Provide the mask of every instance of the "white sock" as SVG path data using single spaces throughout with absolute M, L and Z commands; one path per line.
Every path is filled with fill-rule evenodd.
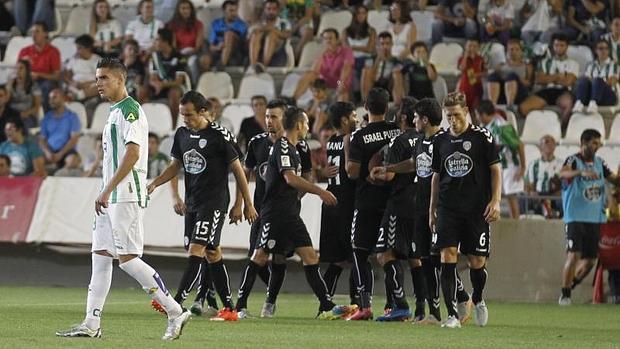
M 175 318 L 182 314 L 183 311 L 181 307 L 170 294 L 166 288 L 162 280 L 154 269 L 139 258 L 135 258 L 119 265 L 121 269 L 134 278 L 148 294 L 151 298 L 156 300 L 166 311 L 170 319 Z
M 104 304 L 111 285 L 113 264 L 113 259 L 114 258 L 93 253 L 92 256 L 92 266 L 91 279 L 88 291 L 86 313 L 85 324 L 91 329 L 96 329 L 100 328 L 100 319 Z

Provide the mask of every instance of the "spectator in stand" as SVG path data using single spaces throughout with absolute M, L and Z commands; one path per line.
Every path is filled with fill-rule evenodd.
M 620 17 L 614 17 L 611 23 L 610 27 L 611 31 L 605 34 L 600 38 L 608 42 L 610 49 L 610 56 L 615 63 L 620 63 Z
M 209 52 L 201 57 L 201 67 L 202 71 L 209 71 L 214 63 L 222 67 L 230 65 L 240 65 L 243 63 L 247 30 L 247 25 L 238 15 L 238 1 L 228 0 L 221 5 L 225 16 L 213 21 L 209 38 Z
M 482 31 L 482 35 L 483 41 L 489 41 L 492 39 L 498 39 L 505 46 L 510 38 L 511 32 L 514 28 L 515 10 L 513 4 L 506 0 L 491 0 L 487 5 L 483 13 L 481 13 Z
M 561 0 L 527 0 L 520 11 L 521 21 L 523 25 L 521 28 L 521 38 L 527 45 L 531 45 L 536 42 L 549 43 L 552 35 L 560 30 L 562 24 L 563 10 L 563 5 Z
M 489 99 L 495 104 L 506 104 L 510 110 L 516 111 L 515 105 L 519 105 L 529 95 L 529 89 L 532 85 L 533 77 L 533 66 L 525 60 L 521 42 L 515 39 L 511 39 L 507 42 L 506 49 L 506 62 L 501 64 L 493 73 L 489 74 L 487 81 L 487 88 L 489 95 Z
M 259 72 L 264 71 L 264 67 L 270 66 L 274 57 L 279 52 L 284 53 L 284 45 L 291 35 L 291 23 L 280 17 L 281 8 L 279 0 L 266 0 L 264 3 L 263 18 L 261 22 L 254 25 L 249 29 L 250 36 L 249 38 L 250 72 Z M 258 63 L 263 64 L 257 67 Z M 260 58 L 262 52 L 262 60 Z
M 393 36 L 387 31 L 379 34 L 378 39 L 378 46 L 377 55 L 373 58 L 367 60 L 366 67 L 362 70 L 361 81 L 361 92 L 362 100 L 365 100 L 370 90 L 374 87 L 379 87 L 391 92 L 394 86 L 393 71 L 401 62 L 398 57 L 393 55 Z
M 141 52 L 141 57 L 143 61 L 146 61 L 155 47 L 155 42 L 159 29 L 163 28 L 164 24 L 158 19 L 154 17 L 154 8 L 152 0 L 141 0 L 138 5 L 137 10 L 138 8 L 137 14 L 140 16 L 128 23 L 125 34 L 125 40 L 130 39 L 134 39 L 138 42 Z
M 144 86 L 146 75 L 145 65 L 144 65 L 139 56 L 140 52 L 138 43 L 134 39 L 129 39 L 124 42 L 123 47 L 122 61 L 127 69 L 127 75 L 126 86 L 128 94 L 142 103 L 148 98 L 148 94 L 147 90 Z
M 349 94 L 353 79 L 353 70 L 354 60 L 353 51 L 347 46 L 342 45 L 337 30 L 330 28 L 326 28 L 321 35 L 325 49 L 313 66 L 312 70 L 306 72 L 299 82 L 293 96 L 295 100 L 302 96 L 317 78 L 321 78 L 326 81 L 328 88 L 335 90 L 335 94 L 339 101 L 348 101 L 350 97 Z
M 223 116 L 223 107 L 221 101 L 216 97 L 208 97 L 207 100 L 212 104 L 212 110 L 210 114 L 210 121 L 219 123 L 219 124 L 227 129 L 232 133 L 235 134 L 235 129 L 232 122 L 227 118 Z
M 407 59 L 403 64 L 396 67 L 393 74 L 394 80 L 393 98 L 396 105 L 400 105 L 402 98 L 407 95 L 413 97 L 418 100 L 425 98 L 435 98 L 433 90 L 433 83 L 437 78 L 438 74 L 433 64 L 429 62 L 429 54 L 427 44 L 421 41 L 417 41 L 411 47 L 411 52 L 414 59 Z M 408 82 L 408 93 L 406 89 L 405 78 Z
M 528 164 L 527 171 L 525 177 L 525 186 L 526 190 L 530 196 L 556 196 L 560 194 L 561 186 L 559 175 L 564 163 L 564 159 L 557 158 L 554 153 L 556 146 L 556 142 L 554 138 L 548 134 L 540 138 L 539 148 L 541 156 Z M 541 200 L 530 200 L 533 210 L 537 214 L 541 214 L 548 218 L 557 218 L 561 209 L 561 200 L 556 200 L 545 199 Z
M 458 67 L 461 72 L 460 78 L 458 82 L 457 90 L 465 94 L 469 110 L 476 110 L 483 94 L 482 78 L 486 75 L 486 68 L 483 57 L 480 54 L 480 45 L 478 39 L 468 39 L 466 43 L 464 53 L 458 60 Z
M 362 4 L 355 7 L 355 12 L 350 25 L 345 29 L 344 34 L 343 43 L 352 49 L 355 60 L 355 76 L 360 77 L 367 59 L 372 57 L 376 51 L 376 31 L 368 23 L 368 8 Z
M 319 7 L 315 0 L 282 0 L 283 11 L 281 17 L 291 23 L 291 33 L 299 40 L 295 40 L 294 53 L 296 61 L 298 61 L 305 44 L 314 39 L 314 16 L 319 14 Z
M 9 104 L 10 95 L 6 85 L 0 85 L 0 144 L 6 140 L 6 136 L 4 132 L 5 125 L 8 120 L 20 118 L 19 112 L 12 108 Z
M 519 200 L 518 196 L 524 192 L 524 176 L 526 168 L 524 146 L 520 140 L 517 132 L 513 126 L 496 110 L 494 104 L 489 100 L 482 100 L 479 105 L 477 111 L 482 126 L 490 131 L 492 135 L 500 158 L 500 162 L 502 170 L 502 176 L 503 196 L 507 198 L 509 205 L 511 218 L 518 219 L 520 215 Z
M 564 126 L 566 126 L 571 113 L 573 101 L 571 93 L 571 89 L 576 80 L 579 73 L 579 63 L 567 57 L 568 39 L 563 33 L 555 33 L 552 39 L 553 56 L 541 60 L 538 65 L 535 75 L 535 80 L 537 84 L 544 87 L 527 98 L 519 105 L 522 116 L 527 116 L 529 112 L 541 109 L 548 105 L 557 105 L 562 109 L 561 116 Z
M 6 141 L 0 144 L 0 154 L 6 155 L 10 158 L 11 168 L 11 174 L 15 176 L 22 176 L 33 175 L 42 177 L 46 177 L 45 166 L 45 160 L 43 154 L 36 141 L 27 136 L 22 120 L 17 119 L 9 120 L 5 125 L 5 133 L 7 137 Z
M 93 152 L 88 155 L 85 162 L 84 166 L 85 170 L 84 177 L 102 177 L 102 165 L 103 153 L 102 140 L 101 134 L 95 136 L 96 141 L 94 145 Z
M 417 35 L 417 28 L 411 17 L 409 7 L 407 1 L 397 0 L 399 1 L 394 1 L 390 7 L 389 18 L 388 17 L 389 23 L 387 30 L 391 37 L 393 43 L 392 48 L 392 55 L 398 59 L 403 60 L 409 56 L 410 52 L 409 50 L 412 44 L 416 41 Z
M 92 12 L 90 22 L 88 26 L 88 33 L 94 40 L 94 52 L 103 57 L 118 57 L 121 52 L 121 45 L 123 38 L 123 32 L 121 23 L 116 19 L 112 17 L 110 6 L 107 0 L 96 0 L 92 6 Z
M 94 79 L 98 62 L 101 57 L 93 53 L 94 41 L 91 36 L 84 34 L 75 39 L 76 50 L 77 52 L 75 56 L 69 59 L 65 67 L 64 74 L 64 81 L 73 100 L 83 101 L 92 97 L 98 96 L 98 92 Z
M 180 0 L 177 5 L 172 20 L 165 26 L 175 34 L 175 47 L 178 52 L 187 57 L 195 55 L 201 52 L 204 44 L 204 26 L 202 22 L 196 18 L 196 11 L 192 2 L 188 0 Z
M 7 88 L 11 97 L 10 100 L 10 105 L 14 110 L 18 111 L 26 129 L 38 126 L 38 117 L 42 102 L 42 93 L 39 87 L 33 82 L 30 65 L 30 62 L 26 60 L 19 60 L 17 66 L 16 77 L 7 84 Z
M 616 105 L 618 97 L 615 90 L 620 72 L 620 68 L 618 64 L 609 57 L 610 49 L 609 43 L 603 39 L 599 39 L 595 44 L 596 59 L 588 64 L 583 76 L 578 79 L 575 88 L 575 97 L 576 101 L 572 112 L 583 112 L 587 104 L 587 113 L 598 113 L 598 105 L 605 106 L 611 106 Z
M 39 145 L 45 155 L 46 163 L 55 166 L 55 168 L 62 168 L 67 161 L 72 162 L 74 161 L 73 157 L 77 154 L 75 148 L 79 139 L 81 131 L 81 124 L 77 115 L 65 106 L 65 96 L 62 89 L 58 88 L 50 91 L 50 103 L 51 109 L 45 115 L 41 123 L 41 132 L 39 138 Z
M 30 75 L 33 82 L 40 88 L 43 98 L 43 104 L 44 108 L 48 109 L 47 98 L 49 92 L 59 84 L 61 75 L 61 62 L 60 53 L 58 49 L 49 43 L 47 25 L 43 22 L 35 22 L 31 29 L 33 44 L 23 48 L 19 53 L 18 60 L 26 60 L 30 62 L 31 71 Z
M 314 81 L 311 87 L 311 90 L 313 98 L 308 104 L 305 109 L 309 120 L 309 128 L 312 136 L 317 137 L 322 126 L 327 123 L 327 111 L 329 107 L 333 102 L 329 95 L 327 85 L 325 80 L 319 78 Z
M 37 22 L 45 23 L 46 28 L 55 28 L 54 1 L 50 0 L 18 0 L 16 1 L 12 1 L 13 6 L 15 23 L 18 29 L 25 35 L 30 27 Z
M 155 42 L 155 50 L 152 54 L 149 82 L 151 89 L 151 99 L 167 99 L 167 103 L 171 110 L 174 125 L 178 116 L 180 99 L 183 93 L 184 81 L 184 75 L 179 73 L 186 71 L 186 59 L 176 51 L 173 46 L 173 33 L 168 29 L 159 29 L 157 35 Z
M 250 139 L 256 135 L 266 131 L 266 112 L 267 98 L 262 95 L 256 95 L 251 97 L 251 105 L 254 115 L 246 118 L 242 121 L 239 132 L 237 137 L 237 141 L 243 151 L 245 152 Z
M 325 173 L 326 169 L 328 172 L 331 166 L 328 162 L 327 153 L 327 143 L 331 137 L 335 134 L 335 130 L 330 123 L 325 123 L 320 129 L 318 133 L 318 140 L 321 146 L 319 148 L 311 150 L 312 174 L 313 178 L 315 182 L 326 182 L 331 174 Z
M 0 154 L 0 177 L 11 177 L 11 160 L 8 156 L 4 154 Z
M 478 32 L 476 20 L 477 0 L 440 0 L 435 11 L 435 18 L 432 25 L 432 41 L 433 45 L 442 41 L 444 36 L 453 37 L 464 37 L 468 39 L 476 37 Z
M 62 168 L 58 169 L 54 174 L 54 176 L 61 177 L 85 177 L 85 172 L 82 168 L 82 162 L 81 157 L 78 153 L 74 153 L 70 158 L 67 158 Z
M 606 31 L 607 26 L 606 23 L 609 19 L 610 11 L 609 2 L 605 0 L 570 0 L 565 2 L 567 6 L 566 24 L 564 31 L 570 41 L 577 41 L 582 42 L 590 46 L 590 43 L 596 42 Z
M 148 134 L 148 163 L 147 178 L 150 179 L 156 178 L 158 176 L 164 171 L 169 164 L 170 160 L 167 155 L 159 151 L 160 139 L 157 134 L 150 132 Z

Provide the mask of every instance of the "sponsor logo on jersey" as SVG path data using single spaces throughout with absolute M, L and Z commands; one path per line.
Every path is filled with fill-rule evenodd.
M 602 194 L 602 188 L 598 185 L 593 185 L 591 186 L 586 188 L 583 193 L 585 199 L 589 201 L 594 202 L 600 201 Z
M 189 174 L 198 174 L 204 171 L 206 167 L 206 160 L 196 149 L 191 149 L 183 154 L 183 161 L 185 169 Z
M 463 153 L 457 151 L 452 154 L 445 159 L 444 166 L 447 173 L 452 177 L 463 177 L 467 175 L 472 170 L 474 165 L 472 159 L 467 155 Z
M 416 157 L 416 173 L 418 177 L 425 178 L 430 177 L 432 174 L 431 163 L 432 165 L 432 159 L 430 155 L 426 153 L 423 152 Z
M 207 144 L 207 140 L 205 139 L 200 139 L 198 144 L 201 149 L 205 147 Z
M 282 155 L 281 158 L 281 163 L 282 167 L 290 167 L 291 165 L 290 157 L 287 155 Z
M 463 143 L 463 147 L 465 151 L 469 151 L 471 149 L 472 145 L 473 144 L 469 141 L 464 141 Z
M 134 112 L 130 112 L 126 117 L 126 120 L 131 123 L 132 122 L 136 121 L 138 118 L 138 117 Z

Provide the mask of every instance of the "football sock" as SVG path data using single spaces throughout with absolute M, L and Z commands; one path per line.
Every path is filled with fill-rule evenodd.
M 487 279 L 487 272 L 484 266 L 482 268 L 476 269 L 470 269 L 470 278 L 472 285 L 473 290 L 472 295 L 472 300 L 474 304 L 478 304 L 482 300 L 482 296 L 483 292 Z
M 413 288 L 414 293 L 416 300 L 416 308 L 415 315 L 425 314 L 424 313 L 425 302 L 428 296 L 428 292 L 426 278 L 424 274 L 424 269 L 421 265 L 420 267 L 415 267 L 410 269 L 412 278 Z
M 442 263 L 441 278 L 441 287 L 443 292 L 444 300 L 448 312 L 448 316 L 453 316 L 458 318 L 456 297 L 457 279 L 456 263 Z
M 238 292 L 237 307 L 236 306 L 237 311 L 247 307 L 247 301 L 251 292 L 258 270 L 262 267 L 253 261 L 249 259 L 246 267 L 243 272 Z
M 320 302 L 320 306 L 319 311 L 328 311 L 332 309 L 335 305 L 331 300 L 327 287 L 320 273 L 320 269 L 318 263 L 313 265 L 305 265 L 304 270 L 307 281 L 316 296 Z
M 87 327 L 91 329 L 96 329 L 100 328 L 100 318 L 107 295 L 109 291 L 112 279 L 113 261 L 112 257 L 105 256 L 94 253 L 92 253 L 92 267 L 91 278 L 88 290 L 85 322 Z
M 401 265 L 399 261 L 395 260 L 388 262 L 384 264 L 384 268 L 386 284 L 386 290 L 391 293 L 394 305 L 399 309 L 409 309 L 409 306 L 405 296 L 403 284 L 404 284 L 404 277 Z
M 324 272 L 323 278 L 328 288 L 330 295 L 333 296 L 336 292 L 338 280 L 341 274 L 343 269 L 338 264 L 330 263 L 325 273 Z
M 268 303 L 275 304 L 280 291 L 286 276 L 286 272 L 287 268 L 286 263 L 271 263 L 271 276 L 269 280 L 268 287 L 266 302 Z
M 215 297 L 216 293 L 213 285 L 213 281 L 211 277 L 210 269 L 207 261 L 203 258 L 201 266 L 201 276 L 199 284 L 195 301 L 204 304 L 206 299 L 208 306 L 217 309 L 218 307 L 217 301 Z
M 356 304 L 359 308 L 360 304 L 360 297 L 357 291 L 355 284 L 354 272 L 353 268 L 350 269 L 349 278 L 349 289 L 350 303 L 351 305 Z
M 562 288 L 561 291 L 562 297 L 570 298 L 571 296 L 571 289 L 569 288 Z
M 571 289 L 575 289 L 575 287 L 579 285 L 583 280 L 582 278 L 575 277 L 572 282 L 571 287 Z
M 198 284 L 200 279 L 201 273 L 202 262 L 204 258 L 199 256 L 190 255 L 188 261 L 188 265 L 187 265 L 182 277 L 176 294 L 174 298 L 177 303 L 182 304 L 192 290 L 194 285 Z
M 457 293 L 456 298 L 459 303 L 464 302 L 470 301 L 470 297 L 466 290 L 465 292 L 464 286 L 460 277 L 460 275 L 457 269 L 456 273 L 457 283 Z
M 371 306 L 370 299 L 370 287 L 368 279 L 369 275 L 371 275 L 371 271 L 368 270 L 369 263 L 367 261 L 369 254 L 366 250 L 355 249 L 353 252 L 353 268 L 356 288 L 357 292 L 360 296 L 360 308 L 368 308 Z
M 386 302 L 384 306 L 384 312 L 389 309 L 393 309 L 395 307 L 394 298 L 389 286 L 387 278 L 388 278 L 388 274 L 384 272 L 384 284 L 385 288 Z
M 440 270 L 441 262 L 440 264 L 439 256 L 431 256 L 430 258 L 422 260 L 423 267 L 427 284 L 427 302 L 429 305 L 429 313 L 433 315 L 437 320 L 441 320 L 440 311 L 440 290 L 439 286 Z
M 260 268 L 258 271 L 258 275 L 265 285 L 268 286 L 271 275 L 271 271 L 268 264 L 264 265 L 266 266 Z
M 150 266 L 139 258 L 134 258 L 127 262 L 119 264 L 120 268 L 136 280 L 148 294 L 153 299 L 157 301 L 165 310 L 169 319 L 173 319 L 181 315 L 183 311 L 180 305 L 175 301 L 166 288 L 163 281 L 155 270 Z
M 223 259 L 221 259 L 214 263 L 209 263 L 210 270 L 214 283 L 217 292 L 219 296 L 223 303 L 223 307 L 226 308 L 233 309 L 232 299 L 230 286 L 230 282 L 227 270 L 224 264 Z

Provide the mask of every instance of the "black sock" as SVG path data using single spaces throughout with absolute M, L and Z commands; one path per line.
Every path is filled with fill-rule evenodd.
M 271 271 L 267 263 L 264 267 L 262 267 L 258 270 L 258 274 L 259 278 L 263 281 L 266 286 L 268 286 L 271 275 Z
M 355 249 L 353 252 L 353 263 L 352 272 L 354 272 L 354 277 L 356 288 L 357 293 L 360 297 L 360 308 L 369 308 L 371 303 L 370 296 L 370 287 L 368 277 L 373 274 L 368 269 L 369 264 L 367 261 L 369 254 L 366 250 Z
M 314 265 L 305 265 L 304 269 L 306 277 L 308 283 L 312 289 L 315 295 L 320 301 L 320 306 L 319 311 L 328 311 L 332 309 L 335 305 L 331 300 L 327 287 L 320 273 L 320 269 L 317 263 Z
M 563 297 L 570 298 L 571 296 L 571 288 L 562 288 L 561 291 Z
M 416 306 L 415 315 L 425 315 L 425 302 L 428 296 L 428 292 L 426 278 L 424 274 L 424 270 L 422 266 L 410 268 L 411 273 L 414 293 L 416 300 Z
M 198 285 L 195 301 L 204 304 L 206 299 L 208 306 L 218 309 L 217 301 L 215 297 L 215 290 L 213 285 L 213 281 L 211 277 L 210 269 L 206 260 L 207 259 L 203 259 L 201 266 L 201 274 L 199 286 Z
M 484 267 L 477 269 L 470 269 L 470 278 L 472 285 L 473 290 L 472 295 L 472 300 L 474 304 L 478 304 L 482 300 L 482 296 L 484 288 L 486 284 L 487 279 L 487 275 L 486 268 Z
M 422 260 L 427 286 L 427 302 L 429 305 L 429 313 L 433 315 L 437 320 L 441 320 L 440 309 L 440 288 L 439 286 L 440 270 L 441 265 L 439 256 L 431 256 L 430 258 Z
M 574 277 L 574 278 L 571 285 L 571 289 L 575 289 L 575 287 L 579 285 L 583 280 L 582 278 Z
M 456 273 L 457 283 L 457 291 L 456 298 L 459 303 L 465 302 L 469 301 L 470 297 L 470 296 L 464 288 L 460 275 L 457 269 Z
M 350 303 L 351 305 L 356 304 L 359 308 L 360 306 L 360 297 L 357 291 L 355 283 L 354 271 L 352 267 L 350 270 L 349 277 L 349 289 Z
M 223 259 L 221 259 L 214 263 L 209 264 L 215 287 L 218 294 L 223 303 L 223 307 L 233 309 L 232 299 L 230 285 L 229 277 L 226 268 L 224 264 Z
M 388 281 L 388 274 L 384 272 L 384 284 L 385 288 L 386 302 L 384 306 L 384 311 L 387 311 L 388 309 L 392 309 L 396 307 L 394 300 L 394 298 L 389 286 Z
M 251 260 L 249 260 L 242 274 L 239 288 L 238 292 L 238 296 L 236 310 L 239 311 L 244 308 L 247 308 L 247 301 L 253 287 L 258 270 L 262 267 Z
M 181 305 L 193 288 L 198 282 L 200 277 L 200 273 L 201 265 L 203 258 L 201 257 L 190 255 L 188 259 L 188 264 L 181 279 L 177 292 L 174 298 Z
M 268 303 L 275 304 L 280 291 L 286 276 L 286 271 L 287 267 L 285 263 L 280 264 L 272 262 L 271 267 L 270 280 L 268 284 L 268 289 L 266 301 Z
M 323 278 L 326 284 L 330 294 L 332 296 L 335 294 L 337 287 L 338 280 L 342 272 L 343 268 L 336 264 L 330 263 L 325 273 L 323 274 Z
M 397 309 L 409 309 L 409 306 L 405 296 L 404 287 L 404 277 L 401 266 L 400 262 L 396 260 L 392 260 L 384 264 L 384 268 L 386 284 L 386 291 L 392 294 L 393 302 Z
M 456 298 L 457 278 L 456 271 L 456 263 L 442 263 L 441 278 L 441 287 L 443 292 L 444 300 L 448 312 L 448 316 L 453 316 L 458 318 L 458 315 L 456 307 L 457 303 Z

